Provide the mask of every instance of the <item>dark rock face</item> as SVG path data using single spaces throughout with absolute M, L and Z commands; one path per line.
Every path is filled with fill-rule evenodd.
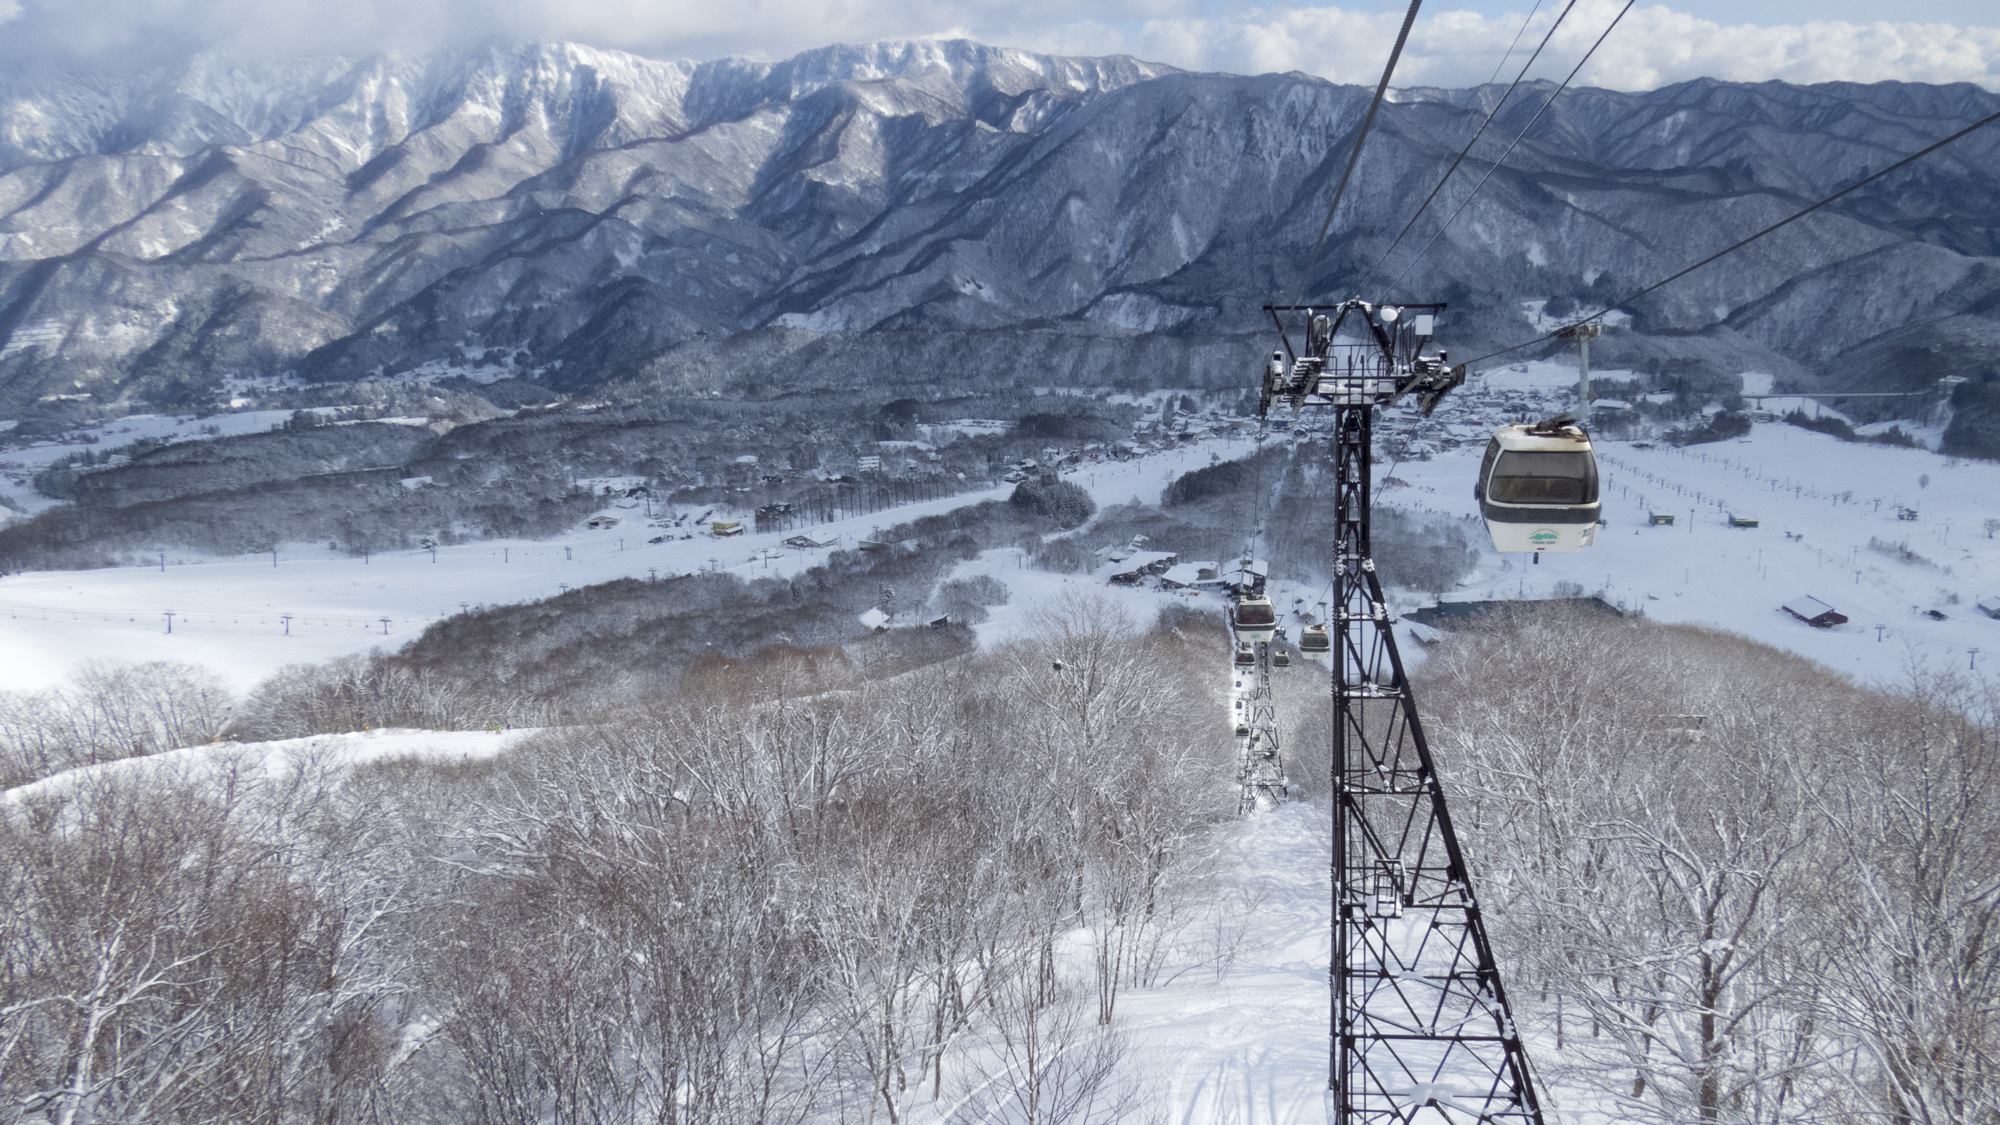
M 938 357 L 1016 378 L 1044 364 L 1051 382 L 1084 374 L 1049 347 L 998 347 L 994 333 L 1077 340 L 1097 381 L 1134 380 L 1162 349 L 1115 346 L 1144 335 L 1255 364 L 1261 301 L 1290 297 L 1367 93 L 1292 76 L 1198 76 L 1128 59 L 1060 59 L 952 41 L 820 49 L 777 64 L 659 61 L 565 44 L 247 68 L 209 59 L 140 74 L 0 77 L 0 412 L 57 389 L 144 396 L 162 385 L 291 372 L 316 381 L 476 368 L 572 390 L 643 372 L 721 381 L 726 341 L 888 331 L 916 346 L 829 349 L 892 381 L 941 377 Z M 1548 93 L 1523 89 L 1438 203 L 1379 271 L 1370 267 L 1501 89 L 1403 91 L 1381 118 L 1308 293 L 1451 300 L 1453 350 L 1461 354 L 1533 335 L 1522 300 L 1604 301 L 1664 274 L 2000 106 L 2000 97 L 1969 86 L 1732 84 L 1698 81 L 1643 94 L 1567 92 L 1414 269 L 1404 268 Z M 1808 385 L 1901 388 L 1968 369 L 1983 384 L 2000 315 L 2000 128 L 1973 137 L 1649 299 L 1614 356 L 1730 358 Z

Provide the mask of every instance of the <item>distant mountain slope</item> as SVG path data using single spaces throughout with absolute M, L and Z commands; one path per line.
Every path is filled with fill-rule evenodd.
M 1201 76 L 1129 59 L 1062 59 L 953 41 L 824 48 L 780 63 L 659 61 L 567 44 L 243 67 L 204 57 L 172 71 L 0 76 L 0 408 L 73 385 L 107 395 L 282 370 L 333 380 L 455 362 L 495 347 L 554 385 L 580 386 L 713 353 L 715 341 L 751 332 L 901 329 L 951 339 L 1020 328 L 1109 339 L 1157 331 L 1208 341 L 1257 333 L 1259 302 L 1290 293 L 1367 93 L 1298 76 Z M 1563 96 L 1396 294 L 1451 299 L 1459 351 L 1524 335 L 1523 298 L 1616 296 L 2000 105 L 2000 97 L 1969 86 L 1729 84 L 1704 80 L 1637 95 L 1578 89 Z M 1628 359 L 1677 355 L 1676 334 L 1717 332 L 1752 365 L 1840 385 L 1922 382 L 1940 373 L 1896 363 L 1856 370 L 1843 355 L 1910 355 L 1882 341 L 1950 319 L 1940 354 L 1990 334 L 2000 300 L 2000 130 L 1991 130 L 1660 295 L 1623 346 Z M 1381 291 L 1487 166 L 1476 157 L 1381 275 L 1362 274 L 1501 90 L 1404 90 L 1383 115 L 1313 289 Z M 1546 97 L 1546 87 L 1516 95 L 1479 153 L 1490 159 Z M 1007 349 L 966 348 L 987 373 L 1016 376 Z

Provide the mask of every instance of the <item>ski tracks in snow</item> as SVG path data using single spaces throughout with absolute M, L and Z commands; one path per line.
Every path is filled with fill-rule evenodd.
M 1175 1068 L 1168 1098 L 1169 1120 L 1176 1125 L 1298 1125 L 1323 1119 L 1323 1095 L 1312 1068 L 1289 1056 L 1310 1053 L 1287 1041 L 1297 1029 L 1284 1020 L 1274 1025 L 1267 1013 L 1245 1008 L 1211 1025 L 1202 1044 L 1189 1050 Z

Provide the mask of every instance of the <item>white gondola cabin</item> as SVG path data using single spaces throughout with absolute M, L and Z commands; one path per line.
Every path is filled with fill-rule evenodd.
M 1254 649 L 1248 644 L 1239 642 L 1234 650 L 1234 664 L 1238 667 L 1254 667 L 1257 659 Z
M 1598 476 L 1591 442 L 1581 427 L 1561 418 L 1532 425 L 1516 424 L 1502 427 L 1489 442 L 1474 491 L 1496 549 L 1505 552 L 1563 552 L 1580 550 L 1593 544 L 1601 513 Z
M 1330 652 L 1330 636 L 1327 626 L 1323 624 L 1313 624 L 1305 627 L 1302 631 L 1299 644 L 1300 650 L 1308 655 L 1317 654 L 1326 654 Z
M 1233 626 L 1238 640 L 1253 643 L 1269 643 L 1276 633 L 1277 621 L 1275 607 L 1268 597 L 1256 594 L 1249 594 L 1241 597 L 1236 603 L 1233 614 Z

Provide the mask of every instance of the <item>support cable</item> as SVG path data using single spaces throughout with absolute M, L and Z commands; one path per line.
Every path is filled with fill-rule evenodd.
M 1470 139 L 1452 160 L 1440 179 L 1388 246 L 1367 269 L 1363 276 L 1376 274 L 1438 196 L 1508 101 L 1575 6 L 1578 0 L 1569 0 L 1502 96 L 1493 106 Z M 1516 44 L 1529 24 L 1525 21 L 1516 36 Z M 1529 20 L 1534 17 L 1531 10 Z M 1508 54 L 1514 49 L 1510 46 Z M 1503 56 L 1502 67 L 1506 60 Z
M 1302 303 L 1314 269 L 1338 208 L 1355 168 L 1369 132 L 1380 108 L 1386 98 L 1387 89 L 1420 8 L 1421 0 L 1411 0 L 1370 104 L 1362 121 L 1346 164 L 1298 281 L 1294 304 Z
M 1500 61 L 1496 65 L 1495 70 L 1485 85 L 1490 85 L 1497 81 L 1498 76 L 1515 49 L 1542 5 L 1543 0 L 1536 0 L 1534 4 Z
M 1499 158 L 1490 165 L 1485 174 L 1458 206 L 1390 284 L 1389 288 L 1394 291 L 1459 217 L 1555 101 L 1566 89 L 1637 0 L 1626 0 L 1625 4 L 1589 49 L 1578 61 L 1556 90 L 1552 92 Z
M 1634 302 L 1798 220 L 1803 218 L 1900 169 L 2000 120 L 2000 110 L 1989 115 L 1893 163 L 1694 263 L 1640 289 L 1586 317 L 1573 321 L 1535 338 L 1465 361 L 1464 366 L 1479 363 L 1557 338 L 1578 327 L 1599 320 L 1611 312 L 1626 308 Z

